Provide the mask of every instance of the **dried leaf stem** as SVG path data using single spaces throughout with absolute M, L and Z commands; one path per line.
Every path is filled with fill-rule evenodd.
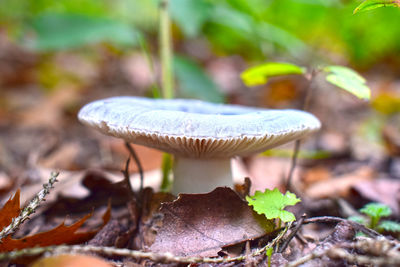
M 22 223 L 28 219 L 30 215 L 34 213 L 41 202 L 45 200 L 45 196 L 49 193 L 51 188 L 53 188 L 53 183 L 57 182 L 57 178 L 59 174 L 58 172 L 52 172 L 50 177 L 47 183 L 43 184 L 43 189 L 39 191 L 36 195 L 29 203 L 24 209 L 22 209 L 18 217 L 14 218 L 13 219 L 12 221 L 8 226 L 4 227 L 0 233 L 0 240 L 1 240 L 7 236 L 15 232 L 15 231 Z
M 301 140 L 296 140 L 294 145 L 293 152 L 291 159 L 290 169 L 286 180 L 286 186 L 287 190 L 292 191 L 292 180 L 295 168 L 296 168 L 298 156 L 300 149 L 301 144 Z M 318 71 L 314 68 L 306 77 L 308 80 L 308 85 L 306 89 L 306 93 L 303 104 L 302 110 L 307 111 L 309 108 L 311 100 L 313 89 L 313 84 L 316 74 L 317 76 Z
M 125 145 L 128 150 L 129 151 L 137 166 L 140 178 L 140 187 L 139 191 L 141 192 L 143 190 L 144 184 L 144 177 L 143 168 L 138 156 L 131 144 L 127 142 L 125 142 Z M 125 171 L 125 175 L 126 175 L 129 177 L 127 178 L 128 182 L 128 186 L 129 186 L 131 191 L 133 192 L 133 189 L 130 183 L 129 175 L 128 170 L 129 162 L 127 162 L 127 165 Z

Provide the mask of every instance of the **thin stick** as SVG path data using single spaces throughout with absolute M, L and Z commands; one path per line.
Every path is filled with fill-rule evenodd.
M 139 159 L 137 154 L 134 149 L 130 144 L 131 143 L 125 142 L 125 145 L 129 151 L 137 166 L 140 177 L 140 192 L 142 192 L 144 185 L 144 179 L 143 168 L 141 163 Z M 133 191 L 132 187 L 129 181 L 129 186 L 130 186 L 132 193 Z
M 331 259 L 345 260 L 349 264 L 351 263 L 364 266 L 364 265 L 371 266 L 400 266 L 400 254 L 397 248 L 398 244 L 391 244 L 390 240 L 385 238 L 380 240 L 372 239 L 365 241 L 361 240 L 356 242 L 348 243 L 349 242 L 342 243 L 321 251 L 314 251 L 304 256 L 286 264 L 285 267 L 296 267 L 312 260 L 326 256 Z M 365 251 L 365 242 L 369 243 L 368 246 L 372 248 L 371 252 Z M 377 249 L 387 247 L 389 250 L 379 252 Z M 363 255 L 357 254 L 358 250 L 364 250 Z M 351 254 L 345 249 L 349 249 L 353 252 Z M 377 253 L 382 253 L 381 252 L 385 254 L 381 256 Z
M 57 178 L 59 174 L 58 172 L 52 172 L 50 177 L 47 183 L 43 184 L 43 187 L 29 203 L 20 213 L 18 217 L 14 218 L 13 219 L 12 221 L 8 226 L 4 227 L 0 233 L 0 240 L 1 240 L 7 236 L 15 232 L 15 231 L 22 223 L 28 219 L 30 215 L 34 213 L 41 202 L 45 200 L 45 196 L 49 193 L 51 188 L 53 188 L 54 183 L 57 182 Z
M 314 217 L 306 219 L 301 223 L 303 224 L 316 223 L 332 223 L 347 222 L 351 224 L 355 229 L 356 231 L 360 231 L 367 235 L 371 237 L 383 237 L 382 235 L 375 231 L 366 227 L 366 226 L 350 220 L 332 216 L 322 216 L 320 217 Z M 294 222 L 294 225 L 297 225 L 298 222 Z
M 287 179 L 286 184 L 286 189 L 290 191 L 292 191 L 292 181 L 295 168 L 296 168 L 298 156 L 300 148 L 301 142 L 300 140 L 296 140 L 295 143 L 292 156 L 291 159 L 291 163 L 290 168 Z
M 306 217 L 306 214 L 303 214 L 299 220 L 296 224 L 294 228 L 285 240 L 281 247 L 279 248 L 278 252 L 280 253 L 284 252 L 287 247 L 288 246 L 290 242 L 297 233 L 302 225 Z
M 293 174 L 297 164 L 297 160 L 301 144 L 301 140 L 296 140 L 291 159 L 291 164 L 289 172 L 286 181 L 286 187 L 289 191 L 291 190 Z M 306 90 L 306 94 L 303 103 L 303 110 L 306 111 L 309 109 L 312 94 L 313 88 L 313 83 L 314 79 L 318 72 L 318 70 L 314 69 L 313 69 L 310 74 L 308 78 L 308 85 Z
M 32 256 L 37 256 L 47 252 L 55 254 L 60 253 L 98 253 L 109 256 L 120 256 L 139 259 L 148 259 L 156 262 L 167 263 L 165 262 L 176 263 L 222 263 L 243 261 L 250 257 L 254 257 L 262 254 L 269 248 L 274 246 L 286 233 L 290 225 L 287 226 L 277 237 L 263 248 L 256 250 L 252 253 L 247 255 L 243 255 L 236 257 L 218 257 L 214 258 L 192 257 L 185 257 L 175 256 L 170 253 L 156 253 L 125 249 L 110 247 L 102 247 L 85 245 L 63 246 L 65 245 L 58 246 L 38 247 L 25 249 L 4 253 L 0 253 L 0 261 L 13 260 L 21 257 Z

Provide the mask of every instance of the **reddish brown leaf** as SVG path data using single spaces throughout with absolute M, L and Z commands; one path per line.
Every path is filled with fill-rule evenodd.
M 154 252 L 170 252 L 175 255 L 186 256 L 216 256 L 222 247 L 235 244 L 262 236 L 268 231 L 272 231 L 272 223 L 268 221 L 264 217 L 260 219 L 247 204 L 234 191 L 229 188 L 218 188 L 211 192 L 206 194 L 181 194 L 178 199 L 173 202 L 163 204 L 160 211 L 164 216 L 163 223 L 150 250 Z M 260 224 L 261 219 L 266 225 Z
M 311 184 L 305 191 L 306 195 L 312 198 L 342 197 L 349 197 L 350 189 L 356 184 L 372 180 L 374 176 L 374 172 L 369 166 L 363 166 L 350 173 L 345 174 L 337 177 L 333 177 L 327 180 L 322 180 L 318 182 Z
M 51 230 L 46 232 L 35 234 L 37 235 L 29 236 L 19 239 L 13 239 L 9 236 L 4 239 L 2 243 L 0 243 L 0 250 L 1 252 L 38 246 L 45 246 L 65 244 L 76 244 L 85 242 L 91 239 L 108 221 L 110 217 L 110 213 L 111 209 L 110 204 L 107 210 L 103 216 L 103 225 L 98 229 L 94 231 L 83 233 L 77 233 L 77 231 L 93 214 L 88 214 L 77 222 L 69 226 L 67 226 L 63 223 Z
M 374 180 L 362 182 L 354 185 L 353 189 L 360 194 L 360 196 L 364 198 L 369 201 L 378 202 L 388 205 L 393 211 L 396 216 L 400 213 L 400 209 L 399 205 L 400 201 L 400 181 L 393 179 L 386 179 L 382 178 Z
M 93 267 L 91 266 L 102 267 L 109 267 L 113 266 L 102 259 L 98 257 L 88 255 L 70 254 L 63 254 L 47 257 L 42 258 L 36 261 L 32 265 L 32 267 L 41 267 L 68 266 Z
M 20 189 L 19 191 L 18 189 L 13 198 L 11 196 L 9 200 L 8 200 L 0 211 L 0 229 L 2 229 L 7 226 L 11 223 L 13 218 L 17 217 L 20 213 Z

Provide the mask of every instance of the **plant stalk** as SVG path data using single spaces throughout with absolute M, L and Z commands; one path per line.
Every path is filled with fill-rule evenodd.
M 161 77 L 161 85 L 162 97 L 165 99 L 169 99 L 174 98 L 174 78 L 172 63 L 173 56 L 171 34 L 171 24 L 169 10 L 169 0 L 160 0 L 159 13 L 159 28 L 160 56 L 162 72 Z M 169 174 L 171 170 L 172 156 L 164 152 L 163 158 L 162 169 L 163 174 L 162 181 L 161 190 L 164 191 L 168 189 L 170 184 L 169 178 Z
M 162 69 L 161 85 L 162 89 L 162 94 L 163 98 L 169 99 L 174 97 L 174 89 L 172 60 L 173 56 L 171 36 L 171 24 L 169 10 L 169 0 L 161 0 L 159 10 L 159 26 L 160 54 Z

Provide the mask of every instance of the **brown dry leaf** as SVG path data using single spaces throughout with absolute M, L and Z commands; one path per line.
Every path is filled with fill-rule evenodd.
M 299 92 L 300 88 L 299 81 L 292 78 L 285 78 L 281 77 L 270 81 L 268 85 L 262 88 L 262 94 L 260 98 L 261 101 L 264 106 L 275 108 L 280 108 L 288 105 L 288 103 L 291 103 L 297 99 L 299 99 Z
M 77 89 L 69 86 L 64 88 L 60 88 L 51 94 L 47 96 L 42 96 L 32 107 L 25 108 L 18 113 L 18 119 L 22 125 L 29 127 L 29 126 L 36 127 L 40 126 L 59 129 L 64 128 L 62 127 L 63 121 L 63 115 L 64 117 L 63 109 L 72 103 L 76 103 L 79 99 L 79 95 Z
M 74 161 L 78 157 L 79 153 L 82 148 L 78 142 L 68 142 L 63 144 L 55 151 L 39 161 L 38 164 L 39 166 L 50 169 L 58 169 L 67 170 L 76 169 Z
M 76 244 L 85 242 L 93 238 L 96 233 L 109 221 L 111 213 L 111 206 L 109 205 L 107 210 L 103 216 L 103 225 L 99 227 L 100 228 L 90 232 L 76 233 L 79 228 L 92 216 L 92 213 L 85 216 L 77 222 L 67 227 L 64 223 L 49 231 L 40 233 L 32 236 L 28 236 L 20 239 L 13 239 L 9 236 L 3 239 L 0 245 L 0 251 L 2 252 L 15 250 L 19 250 L 25 248 L 40 246 L 45 246 L 65 244 Z M 18 191 L 16 195 L 20 196 L 19 195 Z M 12 219 L 14 217 L 8 216 Z
M 11 196 L 9 200 L 8 200 L 0 211 L 0 229 L 2 229 L 7 226 L 11 223 L 13 218 L 17 217 L 20 213 L 20 189 L 19 191 L 18 189 L 13 198 Z
M 137 154 L 142 165 L 143 171 L 149 171 L 151 170 L 160 169 L 162 164 L 162 153 L 158 150 L 139 145 L 131 144 L 131 145 Z M 125 146 L 124 142 L 118 139 L 114 138 L 105 138 L 102 145 L 106 147 L 109 146 L 111 151 L 115 153 L 117 157 L 121 158 L 122 162 L 126 161 L 129 156 L 129 152 Z M 130 173 L 139 171 L 136 164 L 132 159 L 129 168 Z M 108 142 L 108 144 L 104 143 Z
M 161 224 L 160 219 L 157 215 L 162 203 L 169 202 L 173 201 L 176 197 L 170 193 L 162 192 L 158 192 L 154 193 L 153 189 L 149 188 L 144 188 L 142 195 L 142 210 L 140 226 L 140 230 L 137 237 L 135 239 L 135 243 L 138 248 L 147 247 L 154 243 L 156 236 L 156 230 Z
M 34 262 L 31 266 L 34 267 L 52 267 L 56 266 L 63 267 L 69 266 L 92 267 L 110 267 L 115 266 L 110 264 L 104 260 L 98 257 L 89 255 L 71 254 L 62 254 L 60 255 L 55 255 L 48 257 L 44 257 Z
M 160 211 L 164 216 L 162 225 L 150 250 L 154 252 L 170 252 L 175 255 L 184 256 L 216 256 L 222 247 L 257 238 L 272 230 L 272 223 L 261 216 L 257 216 L 249 206 L 231 188 L 218 188 L 211 192 L 206 194 L 180 194 L 177 200 L 170 203 L 163 203 Z M 261 221 L 266 224 L 260 225 Z
M 350 191 L 351 187 L 362 182 L 368 181 L 372 179 L 374 172 L 370 167 L 366 166 L 362 166 L 353 172 L 337 177 L 332 177 L 331 179 L 318 182 L 311 185 L 305 190 L 307 196 L 313 198 L 339 197 L 347 197 Z
M 266 189 L 271 189 L 271 190 L 275 188 L 284 189 L 284 186 L 287 173 L 290 167 L 290 159 L 286 158 L 281 158 L 267 157 L 257 156 L 249 159 L 248 167 L 252 184 L 251 191 L 252 195 L 256 190 L 263 191 Z M 301 168 L 299 165 L 294 171 L 292 180 L 295 185 L 299 182 L 299 173 L 301 172 Z
M 317 166 L 315 167 L 314 167 L 304 171 L 301 176 L 301 180 L 305 187 L 307 187 L 318 182 L 321 182 L 326 181 L 330 179 L 332 175 L 328 168 L 327 168 L 323 166 Z
M 391 155 L 395 156 L 399 156 L 400 154 L 400 131 L 396 124 L 396 126 L 391 124 L 389 124 L 384 127 L 382 134 L 383 140 L 387 150 L 390 154 Z
M 378 202 L 385 204 L 392 208 L 392 209 L 395 214 L 399 214 L 400 210 L 399 204 L 400 202 L 400 181 L 392 179 L 378 179 L 376 180 L 363 182 L 354 185 L 353 189 L 358 192 L 361 196 L 369 201 Z

